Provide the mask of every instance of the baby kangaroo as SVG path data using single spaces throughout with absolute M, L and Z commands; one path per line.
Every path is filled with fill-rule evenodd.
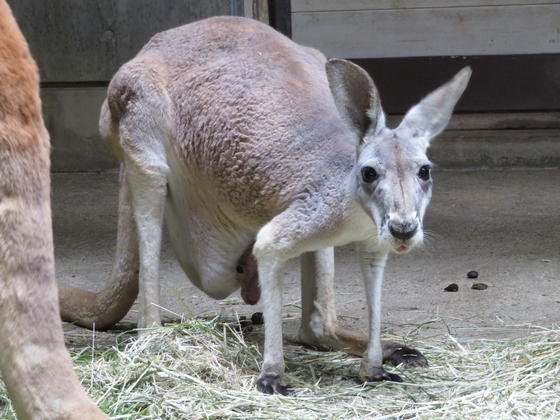
M 241 286 L 248 302 L 260 298 L 253 272 L 258 274 L 265 321 L 264 363 L 256 387 L 264 393 L 286 393 L 282 340 L 282 275 L 287 259 L 302 256 L 302 322 L 299 338 L 304 343 L 365 352 L 359 376 L 365 381 L 400 380 L 399 376 L 383 371 L 383 360 L 423 365 L 427 362 L 419 352 L 395 343 L 380 341 L 382 279 L 388 252 L 405 253 L 423 241 L 423 216 L 432 193 L 431 165 L 425 153 L 431 139 L 445 128 L 453 108 L 466 87 L 471 71 L 466 68 L 411 109 L 396 129 L 387 128 L 376 87 L 364 69 L 345 60 L 327 60 L 320 52 L 297 44 L 262 23 L 242 18 L 216 17 L 156 34 L 135 58 L 121 67 L 111 82 L 100 116 L 100 130 L 115 155 L 122 161 L 117 254 L 112 282 L 98 295 L 66 287 L 61 290 L 64 318 L 87 326 L 108 327 L 126 313 L 135 298 L 139 272 L 140 328 L 160 326 L 158 269 L 163 221 L 166 225 L 178 260 L 191 281 L 213 298 L 223 299 Z M 357 242 L 369 310 L 369 337 L 337 327 L 333 290 L 334 276 L 333 247 L 352 242 Z

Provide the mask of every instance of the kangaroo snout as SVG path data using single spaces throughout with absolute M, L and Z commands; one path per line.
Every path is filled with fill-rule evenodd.
M 414 221 L 415 222 L 401 222 L 389 221 L 388 227 L 390 232 L 396 239 L 405 240 L 411 239 L 418 230 L 418 223 Z

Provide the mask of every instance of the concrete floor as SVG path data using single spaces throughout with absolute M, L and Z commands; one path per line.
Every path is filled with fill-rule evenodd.
M 402 334 L 411 329 L 411 324 L 428 323 L 423 331 L 427 335 L 447 332 L 464 337 L 522 336 L 526 330 L 524 326 L 503 330 L 504 326 L 533 324 L 545 326 L 560 322 L 560 170 L 485 171 L 440 171 L 435 174 L 434 196 L 426 217 L 426 228 L 435 235 L 423 249 L 404 256 L 393 256 L 388 265 L 384 290 L 384 318 L 390 332 Z M 117 173 L 96 174 L 53 174 L 53 206 L 57 273 L 58 281 L 96 290 L 110 277 L 116 234 Z M 173 313 L 202 315 L 217 312 L 231 314 L 249 315 L 260 308 L 242 305 L 238 293 L 222 302 L 214 301 L 192 286 L 176 263 L 168 243 L 164 247 L 161 268 L 162 290 L 162 305 Z M 341 322 L 362 330 L 367 324 L 365 298 L 352 245 L 336 249 L 337 303 Z M 299 285 L 297 261 L 288 266 L 285 297 L 287 331 L 294 331 L 299 315 Z M 488 290 L 471 290 L 472 280 L 466 278 L 466 272 L 476 270 L 481 274 L 478 280 L 489 285 Z M 442 290 L 450 283 L 458 283 L 459 291 L 455 293 Z M 127 318 L 137 319 L 133 309 Z

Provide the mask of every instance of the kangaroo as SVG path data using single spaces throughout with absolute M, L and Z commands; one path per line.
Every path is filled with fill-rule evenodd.
M 49 138 L 42 119 L 38 72 L 27 45 L 5 0 L 0 0 L 0 25 L 2 29 L 0 40 L 0 372 L 19 419 L 108 419 L 94 404 L 85 393 L 72 367 L 70 358 L 66 350 L 61 326 L 55 278 L 50 205 Z
M 388 129 L 374 82 L 362 68 L 342 59 L 327 60 L 320 52 L 297 44 L 263 24 L 245 18 L 215 17 L 159 33 L 130 61 L 122 66 L 112 79 L 100 115 L 100 132 L 121 164 L 117 257 L 112 280 L 99 294 L 63 287 L 62 305 L 65 318 L 85 326 L 108 327 L 126 313 L 135 298 L 139 280 L 139 328 L 160 326 L 158 268 L 163 220 L 167 226 L 172 246 L 188 278 L 209 296 L 221 300 L 240 287 L 246 301 L 262 300 L 265 320 L 264 362 L 256 386 L 262 393 L 289 393 L 281 377 L 285 369 L 282 344 L 282 272 L 287 259 L 302 257 L 302 319 L 298 340 L 305 344 L 326 346 L 364 353 L 359 375 L 363 381 L 401 380 L 398 375 L 384 371 L 382 361 L 420 365 L 428 363 L 421 353 L 397 343 L 380 341 L 382 279 L 388 253 L 405 253 L 423 242 L 423 217 L 431 195 L 431 164 L 425 154 L 431 139 L 443 130 L 472 73 L 468 67 L 411 109 L 396 129 Z M 334 247 L 356 241 L 365 285 L 370 323 L 368 336 L 338 328 L 334 302 Z

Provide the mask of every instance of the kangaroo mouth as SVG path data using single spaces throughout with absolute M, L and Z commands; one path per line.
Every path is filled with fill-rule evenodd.
M 402 245 L 397 248 L 396 247 L 396 251 L 400 253 L 407 252 L 410 248 L 410 247 L 403 245 Z

